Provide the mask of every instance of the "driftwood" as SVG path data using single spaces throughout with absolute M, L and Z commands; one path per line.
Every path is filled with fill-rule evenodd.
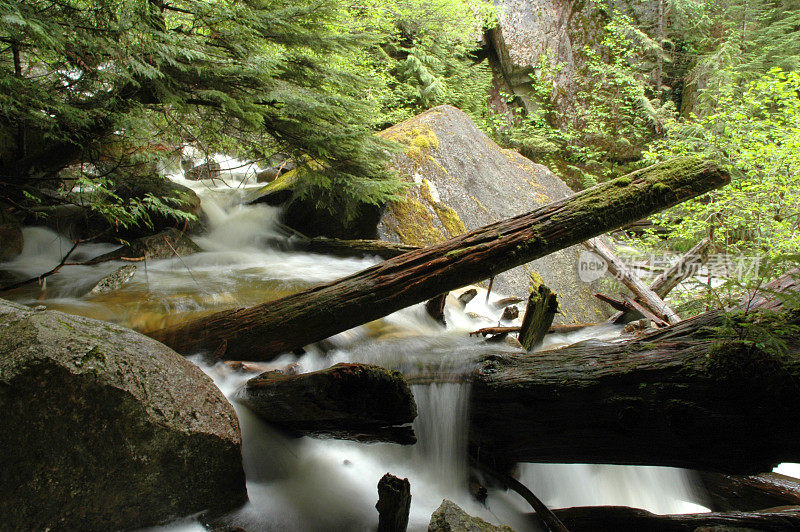
M 540 344 L 551 326 L 556 313 L 558 312 L 558 304 L 556 294 L 552 293 L 549 288 L 540 282 L 532 291 L 528 299 L 525 314 L 522 321 L 518 338 L 523 347 L 528 351 L 532 350 Z
M 769 314 L 753 309 L 746 315 L 713 311 L 629 341 L 609 343 L 587 341 L 560 349 L 528 354 L 495 355 L 484 358 L 472 376 L 470 444 L 483 461 L 489 457 L 507 465 L 514 462 L 605 463 L 672 466 L 742 474 L 766 472 L 780 462 L 800 462 L 800 337 L 792 327 L 800 325 L 800 312 L 794 309 Z M 791 275 L 769 285 L 797 292 L 797 282 Z M 762 299 L 761 308 L 782 309 L 780 298 Z
M 662 299 L 638 278 L 621 260 L 616 257 L 608 246 L 598 239 L 592 239 L 583 243 L 585 247 L 597 255 L 605 261 L 608 267 L 608 271 L 634 293 L 642 306 L 654 315 L 671 324 L 678 323 L 680 319 L 675 312 L 666 305 Z
M 702 503 L 714 511 L 752 511 L 782 506 L 800 506 L 800 479 L 776 473 L 764 473 L 756 475 L 741 476 L 707 472 L 699 472 L 699 478 L 708 496 Z
M 663 300 L 678 284 L 687 278 L 696 273 L 700 266 L 706 262 L 709 254 L 713 248 L 713 241 L 709 238 L 704 238 L 684 255 L 670 268 L 665 271 L 651 283 L 650 288 L 655 294 Z M 619 312 L 613 316 L 608 321 L 612 323 L 626 323 L 635 320 L 640 316 L 633 312 Z
M 728 175 L 710 163 L 691 158 L 681 158 L 635 172 L 626 177 L 596 186 L 528 213 L 469 232 L 437 245 L 406 253 L 345 278 L 254 307 L 225 310 L 175 326 L 149 333 L 152 337 L 185 354 L 211 351 L 227 340 L 227 358 L 266 360 L 353 327 L 379 318 L 442 293 L 473 283 L 619 227 L 629 221 L 644 217 L 723 185 L 729 181 Z
M 773 511 L 754 512 L 708 513 L 677 515 L 656 515 L 644 510 L 626 507 L 603 506 L 599 507 L 579 507 L 555 510 L 555 515 L 573 532 L 659 532 L 738 531 L 778 531 L 783 532 L 800 529 L 800 511 L 796 508 L 777 509 Z
M 410 486 L 408 479 L 401 479 L 390 474 L 386 473 L 380 480 L 378 484 L 379 499 L 376 505 L 379 515 L 378 532 L 406 532 L 408 523 L 411 499 Z
M 361 364 L 338 364 L 330 368 L 310 373 L 288 375 L 277 371 L 267 372 L 249 380 L 236 394 L 236 399 L 252 410 L 263 420 L 292 432 L 311 435 L 366 441 L 390 441 L 403 444 L 415 443 L 416 439 L 409 425 L 417 415 L 416 405 L 409 387 L 402 374 L 373 365 Z

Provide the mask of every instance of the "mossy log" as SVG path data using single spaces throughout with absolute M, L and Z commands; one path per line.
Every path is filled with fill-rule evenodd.
M 400 255 L 348 277 L 253 307 L 229 309 L 185 323 L 150 333 L 152 337 L 185 354 L 216 350 L 223 342 L 227 345 L 225 358 L 265 360 L 424 301 L 437 295 L 481 280 L 596 236 L 726 184 L 730 177 L 711 163 L 693 158 L 679 158 L 674 160 L 637 171 L 626 177 L 596 186 L 533 211 L 465 233 L 443 243 Z
M 309 373 L 291 375 L 276 371 L 266 372 L 250 380 L 236 393 L 236 399 L 252 410 L 263 420 L 294 433 L 364 441 L 387 441 L 409 445 L 417 441 L 409 425 L 417 415 L 416 404 L 411 391 L 402 374 L 373 365 L 363 364 L 338 364 L 329 368 Z
M 714 511 L 753 511 L 782 506 L 800 506 L 800 479 L 772 472 L 755 475 L 732 475 L 709 472 L 699 472 L 699 478 L 708 497 L 702 503 Z
M 516 462 L 601 463 L 672 466 L 749 475 L 770 470 L 780 462 L 800 462 L 800 310 L 783 308 L 776 297 L 761 306 L 780 311 L 771 313 L 760 309 L 710 312 L 632 340 L 607 343 L 588 341 L 560 349 L 528 354 L 491 355 L 482 359 L 472 377 L 470 437 L 474 451 L 484 460 L 496 460 L 498 467 Z M 797 280 L 787 285 L 797 293 Z
M 796 508 L 777 509 L 773 511 L 658 515 L 636 508 L 609 506 L 599 507 L 579 507 L 554 510 L 555 514 L 571 532 L 656 532 L 739 531 L 778 531 L 783 532 L 800 529 L 800 510 Z

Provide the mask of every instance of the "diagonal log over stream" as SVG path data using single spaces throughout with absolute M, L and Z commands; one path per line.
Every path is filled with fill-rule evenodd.
M 730 177 L 711 163 L 693 158 L 680 158 L 647 168 L 549 204 L 534 211 L 477 229 L 437 245 L 399 255 L 348 277 L 253 307 L 227 310 L 148 334 L 184 354 L 215 350 L 225 358 L 241 360 L 269 360 L 283 352 L 295 349 L 432 298 L 439 294 L 479 281 L 637 220 L 726 184 Z

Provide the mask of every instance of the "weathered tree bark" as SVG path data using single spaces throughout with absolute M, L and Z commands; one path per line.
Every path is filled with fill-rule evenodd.
M 656 515 L 644 510 L 626 507 L 602 506 L 600 507 L 579 507 L 554 510 L 555 515 L 573 532 L 695 532 L 700 530 L 717 531 L 731 530 L 740 531 L 750 530 L 757 531 L 778 531 L 783 532 L 800 529 L 800 511 L 796 508 L 762 512 L 705 513 L 678 515 Z
M 261 419 L 293 432 L 361 441 L 391 441 L 404 444 L 416 443 L 416 439 L 410 426 L 403 426 L 413 421 L 417 414 L 416 405 L 411 391 L 402 374 L 373 365 L 361 364 L 338 364 L 330 368 L 305 374 L 287 375 L 277 371 L 267 372 L 250 380 L 236 393 L 236 399 L 255 412 Z
M 438 245 L 403 254 L 343 279 L 315 287 L 278 300 L 247 308 L 230 309 L 149 334 L 183 354 L 213 350 L 225 340 L 227 344 L 227 358 L 265 360 L 423 301 L 436 295 L 483 279 L 616 228 L 629 221 L 643 217 L 723 185 L 729 181 L 728 175 L 710 163 L 691 158 L 681 158 L 635 172 L 626 177 L 596 186 L 528 213 L 469 232 Z
M 752 511 L 783 506 L 800 506 L 800 479 L 776 473 L 764 473 L 756 475 L 742 476 L 708 472 L 699 472 L 699 477 L 707 494 L 704 504 L 714 511 Z
M 672 466 L 744 474 L 767 471 L 782 461 L 800 462 L 800 336 L 796 332 L 800 322 L 800 310 L 766 314 L 752 309 L 749 314 L 710 312 L 626 342 L 602 343 L 591 341 L 529 355 L 519 354 L 486 356 L 473 374 L 471 408 L 471 443 L 484 461 L 491 457 L 501 463 L 525 462 L 606 463 Z M 777 284 L 797 292 L 797 281 L 780 280 Z M 780 310 L 780 298 L 774 298 L 761 306 Z
M 401 479 L 390 474 L 386 473 L 380 480 L 378 484 L 379 499 L 376 505 L 379 515 L 378 532 L 403 532 L 407 530 L 411 500 L 410 485 L 408 479 Z
M 598 239 L 592 239 L 583 243 L 585 247 L 602 258 L 607 264 L 609 272 L 616 277 L 629 289 L 634 293 L 644 307 L 658 317 L 671 324 L 678 323 L 680 319 L 675 312 L 666 305 L 663 300 L 646 285 L 621 261 L 616 257 L 608 246 Z
M 713 241 L 709 238 L 704 238 L 677 261 L 672 267 L 665 271 L 651 283 L 649 288 L 659 297 L 663 300 L 677 285 L 690 276 L 695 274 L 701 265 L 707 261 L 709 254 L 713 248 Z M 619 312 L 607 321 L 614 323 L 626 323 L 638 319 L 639 314 L 631 312 Z
M 545 285 L 541 282 L 530 294 L 518 337 L 519 341 L 527 351 L 531 351 L 539 345 L 550 328 L 558 308 L 557 296 Z

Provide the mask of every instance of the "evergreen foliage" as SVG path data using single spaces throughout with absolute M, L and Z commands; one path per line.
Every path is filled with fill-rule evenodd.
M 68 186 L 58 191 L 62 169 L 77 166 L 85 177 L 116 180 L 153 172 L 153 160 L 188 141 L 211 153 L 219 151 L 255 160 L 264 159 L 277 150 L 287 152 L 306 163 L 298 194 L 326 193 L 328 204 L 346 212 L 355 200 L 380 203 L 400 187 L 383 165 L 389 146 L 368 131 L 376 106 L 364 97 L 368 82 L 346 67 L 346 58 L 374 41 L 374 35 L 337 31 L 347 6 L 331 0 L 313 1 L 255 0 L 232 3 L 207 0 L 65 0 L 54 3 L 41 0 L 0 1 L 0 90 L 0 195 L 21 209 L 31 209 L 31 200 L 49 203 L 69 201 Z M 94 178 L 92 185 L 100 188 L 105 183 Z

